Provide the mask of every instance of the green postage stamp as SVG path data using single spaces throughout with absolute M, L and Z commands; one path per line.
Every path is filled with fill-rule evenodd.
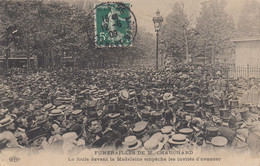
M 130 46 L 135 35 L 135 34 L 132 33 L 137 31 L 132 29 L 137 27 L 136 26 L 136 21 L 134 16 L 131 10 L 130 9 L 130 3 L 118 3 L 112 2 L 114 3 L 102 3 L 95 6 L 95 43 L 97 47 L 113 47 Z

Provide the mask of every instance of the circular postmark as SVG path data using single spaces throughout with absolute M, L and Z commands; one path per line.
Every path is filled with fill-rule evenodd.
M 135 37 L 137 33 L 137 23 L 136 18 L 134 14 L 130 9 L 131 6 L 130 3 L 112 2 L 105 2 L 107 3 L 102 3 L 95 5 L 94 9 L 87 15 L 88 20 L 87 33 L 89 40 L 98 47 L 115 47 L 130 46 Z

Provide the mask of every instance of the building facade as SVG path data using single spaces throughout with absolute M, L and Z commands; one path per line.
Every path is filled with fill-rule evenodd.
M 260 36 L 256 37 L 240 38 L 233 39 L 232 41 L 234 42 L 235 46 L 235 65 L 238 66 L 247 66 L 245 65 L 254 66 L 260 66 Z

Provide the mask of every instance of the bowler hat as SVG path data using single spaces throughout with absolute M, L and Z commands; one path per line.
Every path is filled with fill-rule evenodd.
M 38 127 L 34 128 L 28 131 L 27 134 L 29 141 L 32 142 L 37 139 L 41 137 L 45 137 L 46 135 L 46 131 L 43 130 L 45 129 L 41 127 Z

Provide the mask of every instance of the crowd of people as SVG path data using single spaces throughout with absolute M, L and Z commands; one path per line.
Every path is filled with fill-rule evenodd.
M 181 64 L 166 67 L 158 71 L 152 68 L 118 69 L 97 69 L 93 70 L 73 68 L 50 68 L 28 73 L 17 69 L 12 71 L 10 75 L 1 78 L 0 91 L 0 149 L 2 153 L 7 149 L 17 150 L 26 149 L 32 153 L 38 153 L 48 149 L 63 153 L 79 153 L 84 149 L 107 149 L 118 150 L 123 149 L 127 151 L 136 150 L 143 150 L 157 152 L 163 150 L 195 150 L 208 152 L 223 149 L 231 149 L 237 152 L 260 152 L 260 131 L 258 105 L 253 103 L 254 100 L 244 100 L 249 97 L 247 91 L 260 88 L 256 80 L 234 79 L 223 78 L 221 71 L 215 71 L 209 66 L 200 66 Z

